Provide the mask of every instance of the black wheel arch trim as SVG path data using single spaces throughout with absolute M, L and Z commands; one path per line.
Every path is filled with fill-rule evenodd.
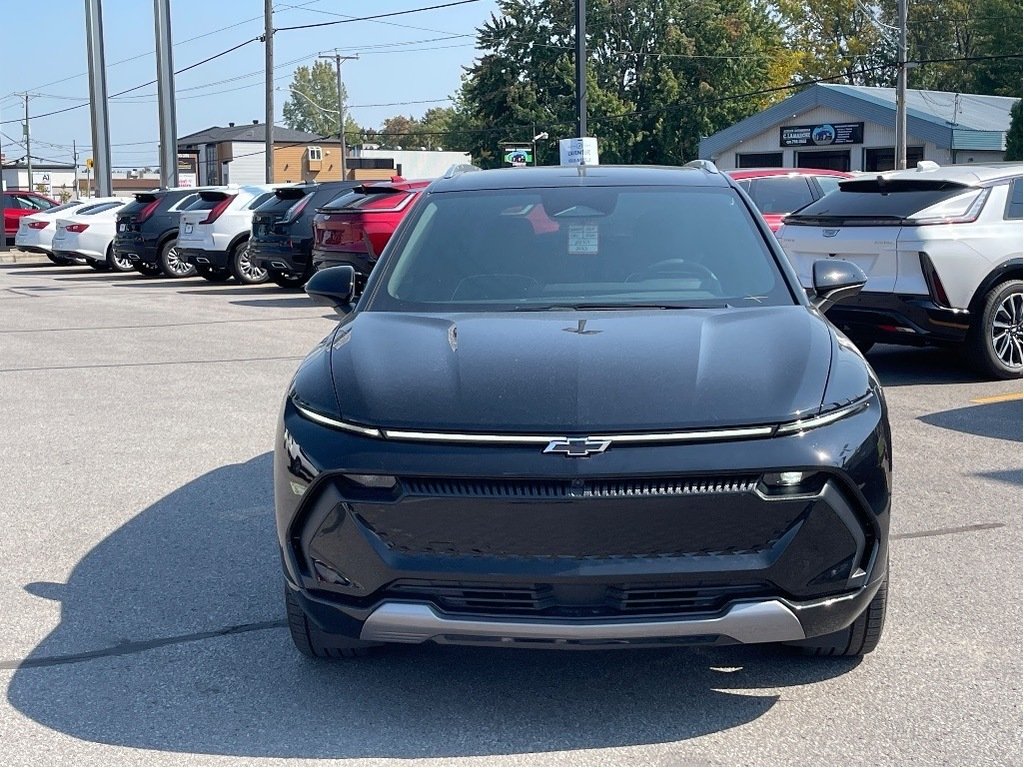
M 1014 257 L 1003 262 L 995 267 L 980 284 L 973 295 L 969 305 L 970 312 L 975 316 L 983 305 L 986 297 L 991 290 L 1001 283 L 1013 279 L 1024 279 L 1024 260 L 1020 257 Z

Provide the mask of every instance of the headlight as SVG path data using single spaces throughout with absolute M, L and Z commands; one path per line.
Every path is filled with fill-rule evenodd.
M 775 433 L 780 436 L 800 433 L 830 424 L 860 412 L 868 407 L 872 395 L 869 393 L 860 399 L 852 403 L 819 415 L 781 424 Z
M 349 423 L 337 418 L 314 411 L 303 405 L 298 402 L 295 397 L 290 400 L 300 415 L 309 420 L 326 426 L 370 437 L 378 438 L 382 437 L 380 430 Z

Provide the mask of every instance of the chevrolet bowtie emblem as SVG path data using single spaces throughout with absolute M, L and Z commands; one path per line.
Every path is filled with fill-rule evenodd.
M 604 452 L 610 445 L 610 441 L 590 438 L 565 438 L 551 441 L 543 451 L 545 453 L 561 453 L 568 457 L 587 457 L 592 454 Z

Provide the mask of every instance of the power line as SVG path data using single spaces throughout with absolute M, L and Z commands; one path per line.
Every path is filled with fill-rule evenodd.
M 370 21 L 447 8 L 480 2 L 480 0 L 456 0 L 447 3 L 379 14 L 369 16 L 340 19 L 336 21 L 325 22 L 277 28 L 276 32 L 315 28 L 345 24 L 361 21 Z
M 423 31 L 433 32 L 439 34 L 455 34 L 447 31 L 411 25 L 388 21 L 373 19 L 373 22 L 379 24 Z M 321 9 L 307 8 L 302 9 L 316 13 L 337 17 L 349 19 L 357 18 L 349 15 Z M 282 4 L 282 7 L 290 9 L 300 9 L 299 7 Z
M 188 66 L 174 72 L 174 76 L 190 70 L 233 52 L 251 43 L 256 41 L 260 38 L 252 38 Z M 33 120 L 64 113 L 87 106 L 88 102 L 33 116 Z M 109 100 L 157 83 L 156 79 L 124 90 L 111 95 Z M 0 121 L 0 125 L 21 122 L 19 120 Z

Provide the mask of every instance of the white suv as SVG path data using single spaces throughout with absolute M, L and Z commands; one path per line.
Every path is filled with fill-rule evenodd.
M 787 217 L 777 236 L 805 285 L 809 287 L 813 262 L 826 256 L 858 263 L 869 279 L 861 294 L 829 309 L 827 316 L 865 351 L 875 342 L 918 345 L 927 344 L 962 345 L 972 363 L 984 374 L 998 378 L 1021 377 L 1024 353 L 1022 265 L 1022 166 L 1015 164 L 941 167 L 924 161 L 916 169 L 861 177 L 841 182 L 839 189 Z
M 265 282 L 268 278 L 267 271 L 250 263 L 248 251 L 248 242 L 254 208 L 273 196 L 274 185 L 247 185 L 226 187 L 199 191 L 199 198 L 184 209 L 180 217 L 177 242 L 178 256 L 186 262 L 195 266 L 199 275 L 213 282 L 226 281 L 233 276 L 243 284 L 255 284 Z

